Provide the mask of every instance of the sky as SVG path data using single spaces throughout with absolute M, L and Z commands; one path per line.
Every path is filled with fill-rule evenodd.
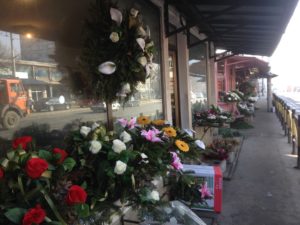
M 300 86 L 300 55 L 299 57 L 300 49 L 300 2 L 299 2 L 289 23 L 284 34 L 283 35 L 280 42 L 277 47 L 270 59 L 271 72 L 275 74 L 280 75 L 272 80 L 274 87 L 280 88 L 285 88 L 287 85 Z

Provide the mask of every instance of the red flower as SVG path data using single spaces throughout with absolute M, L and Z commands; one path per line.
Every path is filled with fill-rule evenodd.
M 2 168 L 0 168 L 0 178 L 1 180 L 4 176 L 4 172 Z
M 68 155 L 68 153 L 66 151 L 59 148 L 54 148 L 53 151 L 54 154 L 58 154 L 60 155 L 60 159 L 56 162 L 59 164 L 63 163 L 63 162 Z
M 84 189 L 77 185 L 72 185 L 68 191 L 66 198 L 66 203 L 69 205 L 71 205 L 85 203 L 87 196 L 87 195 Z
M 29 209 L 26 214 L 25 214 L 23 218 L 22 225 L 28 225 L 37 224 L 41 224 L 44 220 L 46 216 L 46 213 L 44 209 L 43 210 L 39 204 L 38 204 L 33 208 Z
M 27 144 L 31 142 L 32 142 L 32 137 L 30 136 L 25 136 L 17 138 L 13 141 L 12 145 L 13 149 L 17 149 L 19 146 L 20 144 L 22 148 L 22 149 L 26 150 Z
M 28 176 L 32 178 L 32 179 L 36 179 L 40 177 L 44 171 L 46 171 L 48 168 L 48 164 L 46 160 L 39 158 L 32 158 L 27 161 L 25 169 Z

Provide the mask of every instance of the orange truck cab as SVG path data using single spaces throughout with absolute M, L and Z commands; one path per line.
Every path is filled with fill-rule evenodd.
M 7 129 L 10 129 L 15 127 L 19 124 L 20 118 L 26 116 L 28 111 L 27 104 L 27 100 L 28 100 L 26 92 L 24 88 L 21 80 L 16 78 L 0 78 L 0 122 L 3 127 Z

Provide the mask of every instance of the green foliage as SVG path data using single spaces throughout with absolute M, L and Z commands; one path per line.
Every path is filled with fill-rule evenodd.
M 13 208 L 9 210 L 5 213 L 5 216 L 11 221 L 16 224 L 20 224 L 24 215 L 25 214 L 27 210 L 22 208 Z

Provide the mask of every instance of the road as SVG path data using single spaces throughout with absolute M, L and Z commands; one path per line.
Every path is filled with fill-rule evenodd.
M 62 129 L 66 125 L 79 118 L 82 122 L 91 121 L 106 121 L 106 112 L 92 112 L 90 108 L 71 108 L 70 110 L 66 110 L 50 112 L 39 112 L 33 113 L 24 118 L 22 118 L 18 127 L 14 129 L 8 130 L 0 129 L 0 137 L 6 139 L 12 139 L 13 135 L 18 129 L 26 127 L 32 125 L 33 123 L 40 124 L 45 124 L 45 123 L 50 125 L 50 130 L 55 129 Z M 129 118 L 133 116 L 139 116 L 141 112 L 145 115 L 149 115 L 154 116 L 157 114 L 162 113 L 162 106 L 161 101 L 151 102 L 144 102 L 139 106 L 122 108 L 117 111 L 112 112 L 115 118 Z

